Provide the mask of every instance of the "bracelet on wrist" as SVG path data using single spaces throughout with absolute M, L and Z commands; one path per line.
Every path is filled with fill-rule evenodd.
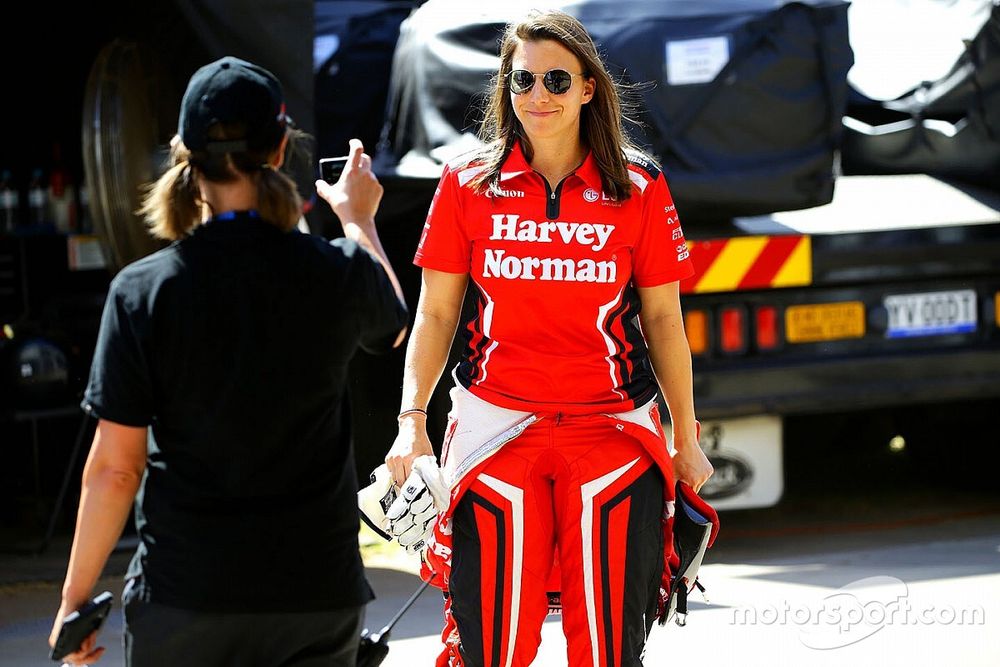
M 426 418 L 427 414 L 426 410 L 421 409 L 417 408 L 412 408 L 405 410 L 401 411 L 397 417 L 397 420 L 400 420 L 405 417 L 415 415 L 422 415 Z

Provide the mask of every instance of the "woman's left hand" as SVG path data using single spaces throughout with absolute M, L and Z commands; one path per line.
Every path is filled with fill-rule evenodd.
M 105 651 L 104 647 L 96 645 L 98 631 L 94 631 L 86 638 L 78 650 L 63 657 L 63 664 L 78 665 L 91 665 L 99 661 Z M 60 631 L 64 617 L 70 614 L 82 605 L 71 605 L 64 600 L 57 613 L 49 639 L 49 647 L 54 647 Z
M 673 459 L 673 467 L 676 479 L 687 483 L 697 493 L 714 472 L 714 468 L 698 443 L 697 439 L 691 439 L 684 442 L 675 441 L 677 452 Z

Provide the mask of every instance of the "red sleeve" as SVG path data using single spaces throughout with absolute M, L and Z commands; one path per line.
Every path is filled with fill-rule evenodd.
M 471 267 L 471 244 L 466 233 L 456 176 L 449 168 L 445 166 L 429 210 L 415 256 L 414 263 L 421 267 L 453 273 L 468 273 Z
M 637 287 L 651 287 L 681 280 L 691 276 L 694 272 L 688 249 L 674 204 L 662 172 L 655 180 L 649 183 L 642 195 L 644 202 L 639 234 L 633 253 L 633 279 Z

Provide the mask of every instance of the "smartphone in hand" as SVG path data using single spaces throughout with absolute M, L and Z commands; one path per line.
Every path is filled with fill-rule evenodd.
M 50 658 L 57 661 L 78 650 L 86 638 L 92 633 L 100 628 L 111 610 L 113 597 L 112 592 L 106 591 L 94 598 L 78 610 L 67 615 L 63 620 L 58 637 L 50 653 Z
M 343 157 L 323 158 L 319 162 L 321 178 L 328 183 L 333 184 L 337 182 L 347 163 L 349 156 L 341 156 Z

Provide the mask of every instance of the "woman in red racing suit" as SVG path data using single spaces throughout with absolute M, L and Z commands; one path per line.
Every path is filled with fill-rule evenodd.
M 482 133 L 484 148 L 444 169 L 414 261 L 423 269 L 421 294 L 406 357 L 399 432 L 386 460 L 397 486 L 402 486 L 416 457 L 432 453 L 423 411 L 444 369 L 470 279 L 476 304 L 462 327 L 467 341 L 463 358 L 453 372 L 452 407 L 440 464 L 452 495 L 449 509 L 438 518 L 425 561 L 448 596 L 442 665 L 528 665 L 536 655 L 544 615 L 560 601 L 571 666 L 638 665 L 649 630 L 662 607 L 671 541 L 669 530 L 675 477 L 698 489 L 713 471 L 698 445 L 690 354 L 683 328 L 678 282 L 692 274 L 687 247 L 665 179 L 651 159 L 634 150 L 623 134 L 620 95 L 583 25 L 567 14 L 549 10 L 508 25 L 501 44 L 501 61 Z M 671 458 L 657 409 L 658 393 L 669 408 L 674 454 Z

